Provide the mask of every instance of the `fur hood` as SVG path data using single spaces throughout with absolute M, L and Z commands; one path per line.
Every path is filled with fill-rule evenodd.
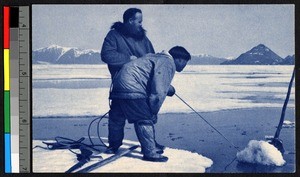
M 119 21 L 117 22 L 115 22 L 111 27 L 111 29 L 113 29 L 117 31 L 125 36 L 129 36 L 133 38 L 138 40 L 142 40 L 146 35 L 146 30 L 142 28 L 142 32 L 138 34 L 133 33 L 125 24 Z

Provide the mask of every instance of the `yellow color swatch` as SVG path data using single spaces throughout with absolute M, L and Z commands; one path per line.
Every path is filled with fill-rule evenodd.
M 4 89 L 5 91 L 9 91 L 10 89 L 10 69 L 9 54 L 9 49 L 4 49 Z

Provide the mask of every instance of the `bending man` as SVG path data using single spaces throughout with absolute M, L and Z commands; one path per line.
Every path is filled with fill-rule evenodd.
M 122 68 L 116 75 L 113 81 L 113 86 L 110 95 L 112 102 L 109 114 L 109 146 L 115 153 L 121 145 L 124 137 L 123 127 L 127 118 L 129 123 L 134 123 L 135 130 L 139 141 L 142 147 L 143 159 L 148 161 L 161 162 L 167 161 L 169 159 L 162 155 L 164 149 L 161 149 L 156 145 L 154 125 L 157 121 L 157 115 L 169 91 L 170 85 L 176 71 L 181 72 L 184 68 L 191 57 L 188 51 L 182 47 L 176 46 L 169 50 L 169 52 L 164 52 L 156 54 L 148 54 L 143 57 L 125 64 Z

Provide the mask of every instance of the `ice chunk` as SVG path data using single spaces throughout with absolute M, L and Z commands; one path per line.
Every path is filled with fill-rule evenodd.
M 283 128 L 294 128 L 295 126 L 295 122 L 292 122 L 288 120 L 285 120 L 283 123 Z
M 271 165 L 282 166 L 285 164 L 285 160 L 284 160 L 282 155 L 278 149 L 272 145 L 265 141 L 263 141 L 251 140 L 245 149 L 237 153 L 237 160 L 241 162 L 245 162 L 250 163 L 265 165 Z

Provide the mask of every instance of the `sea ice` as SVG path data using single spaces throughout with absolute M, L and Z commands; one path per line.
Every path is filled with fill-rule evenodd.
M 139 148 L 131 153 L 131 155 L 125 156 L 100 168 L 94 170 L 90 173 L 117 173 L 129 173 L 143 172 L 150 173 L 148 172 L 157 173 L 171 173 L 169 172 L 176 173 L 204 173 L 206 169 L 211 167 L 213 164 L 212 160 L 200 154 L 184 150 L 170 148 L 166 147 L 164 154 L 170 159 L 164 163 L 159 163 L 144 161 L 142 159 L 141 149 Z M 66 149 L 50 150 L 46 150 L 42 148 L 37 148 L 37 147 L 33 149 L 33 171 L 37 173 L 44 173 L 48 172 L 55 173 L 61 173 L 67 170 L 76 163 L 78 162 L 75 155 Z M 124 140 L 124 144 L 121 148 L 125 147 L 127 148 L 132 145 L 136 145 L 139 143 L 135 141 Z M 83 167 L 96 163 L 99 160 L 92 157 L 91 161 L 84 165 Z M 33 140 L 33 146 L 39 145 L 40 146 L 46 146 L 39 140 Z M 110 155 L 103 153 L 100 155 L 105 159 L 109 157 Z

